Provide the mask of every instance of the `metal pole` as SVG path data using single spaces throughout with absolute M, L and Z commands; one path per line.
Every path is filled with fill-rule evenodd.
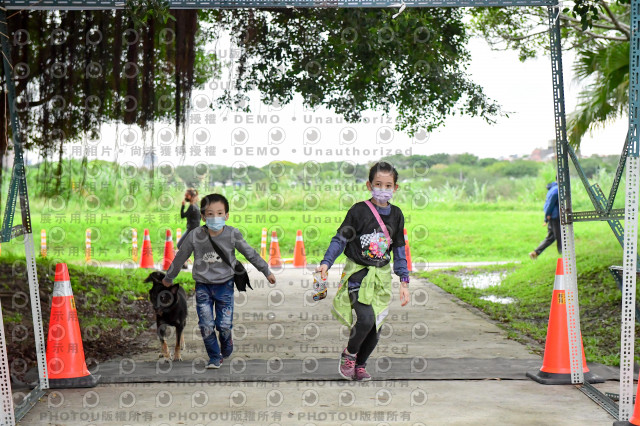
M 6 341 L 1 306 L 0 309 L 0 374 L 3 378 L 0 382 L 0 396 L 2 400 L 0 404 L 2 408 L 2 412 L 0 412 L 0 424 L 11 426 L 15 425 L 15 421 L 13 401 L 7 352 L 6 347 Z
M 623 259 L 623 278 L 621 332 L 620 367 L 620 387 L 619 420 L 624 421 L 630 419 L 633 408 L 633 381 L 636 281 L 637 253 L 637 235 L 638 219 L 637 215 L 640 160 L 639 155 L 638 121 L 639 95 L 640 34 L 638 33 L 640 17 L 640 0 L 632 0 L 630 26 L 631 32 L 629 98 L 629 125 L 628 154 L 626 166 L 626 183 L 627 189 L 625 201 L 625 225 Z
M 30 299 L 33 320 L 36 351 L 41 389 L 49 389 L 47 369 L 42 316 L 40 306 L 39 288 L 37 278 L 34 241 L 32 232 L 27 187 L 24 164 L 22 143 L 20 139 L 20 129 L 17 117 L 15 84 L 13 78 L 12 65 L 9 61 L 11 57 L 11 47 L 8 40 L 9 35 L 6 12 L 0 8 L 0 32 L 2 39 L 3 63 L 10 115 L 14 148 L 15 153 L 13 175 L 11 185 L 17 185 L 19 195 L 22 218 L 22 225 L 24 229 L 24 239 L 27 273 L 30 291 Z
M 577 276 L 573 226 L 569 219 L 572 209 L 569 173 L 568 146 L 566 131 L 561 41 L 560 23 L 558 18 L 560 13 L 559 7 L 549 7 L 550 44 L 554 106 L 556 141 L 557 178 L 558 182 L 560 218 L 561 222 L 563 259 L 566 300 L 566 309 L 571 369 L 571 380 L 573 384 L 583 383 L 584 379 L 582 362 L 579 305 L 578 301 Z

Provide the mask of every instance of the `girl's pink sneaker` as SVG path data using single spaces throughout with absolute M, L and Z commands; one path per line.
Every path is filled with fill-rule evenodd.
M 355 369 L 354 380 L 359 381 L 367 381 L 371 380 L 371 377 L 367 372 L 364 365 L 362 366 L 355 366 Z
M 339 372 L 342 377 L 348 380 L 353 380 L 355 376 L 355 355 L 347 354 L 346 347 L 341 355 L 339 367 Z

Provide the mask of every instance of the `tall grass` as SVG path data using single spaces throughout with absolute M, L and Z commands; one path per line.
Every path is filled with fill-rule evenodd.
M 63 174 L 58 186 L 55 177 L 55 165 L 27 166 L 27 180 L 32 206 L 35 210 L 54 208 L 116 210 L 121 212 L 144 211 L 165 211 L 178 208 L 186 183 L 196 172 L 185 165 L 175 169 L 163 167 L 153 171 L 101 161 L 90 161 L 85 168 L 79 160 L 64 162 Z M 490 168 L 453 165 L 432 167 L 427 173 L 417 173 L 413 169 L 400 170 L 400 190 L 396 195 L 396 201 L 403 203 L 424 196 L 432 203 L 452 206 L 515 203 L 525 209 L 537 209 L 544 201 L 547 183 L 554 180 L 555 170 L 552 162 L 540 165 L 536 176 L 511 177 L 489 172 Z M 277 208 L 284 203 L 289 211 L 311 209 L 319 202 L 326 210 L 343 209 L 352 202 L 368 195 L 363 178 L 339 177 L 326 173 L 303 179 L 292 170 L 287 171 L 285 164 L 285 171 L 280 173 L 237 186 L 215 186 L 206 171 L 198 170 L 196 188 L 202 193 L 218 192 L 235 199 L 236 208 L 261 211 Z M 574 209 L 592 209 L 591 202 L 579 179 L 572 172 L 572 200 Z M 601 167 L 595 174 L 592 183 L 599 183 L 606 196 L 613 180 L 613 172 Z M 5 170 L 1 193 L 7 194 L 10 172 Z M 615 206 L 623 206 L 622 196 Z

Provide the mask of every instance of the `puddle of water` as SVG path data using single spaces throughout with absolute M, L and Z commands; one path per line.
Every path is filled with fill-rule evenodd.
M 505 279 L 507 274 L 504 272 L 490 272 L 476 275 L 462 274 L 456 274 L 456 277 L 461 279 L 463 287 L 471 287 L 480 289 L 484 289 L 495 286 L 500 285 L 503 279 Z M 515 298 L 507 297 L 500 297 L 493 295 L 481 296 L 480 299 L 495 303 L 508 304 L 516 302 Z
M 496 303 L 507 304 L 514 303 L 515 299 L 508 297 L 498 297 L 494 295 L 487 295 L 489 296 L 484 296 L 480 297 L 480 299 Z
M 494 286 L 499 285 L 506 276 L 505 272 L 492 272 L 488 273 L 475 275 L 461 274 L 456 274 L 456 277 L 460 278 L 462 282 L 462 287 L 472 287 L 480 289 L 483 289 Z

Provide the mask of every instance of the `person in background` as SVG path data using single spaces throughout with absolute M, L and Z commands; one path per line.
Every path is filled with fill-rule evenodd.
M 182 203 L 180 216 L 187 219 L 186 229 L 177 243 L 177 248 L 179 249 L 182 243 L 190 232 L 200 226 L 201 215 L 198 206 L 199 199 L 197 190 L 193 188 L 189 188 L 185 190 L 184 199 Z M 187 208 L 185 209 L 186 203 L 189 203 Z
M 547 228 L 548 232 L 546 237 L 535 250 L 529 253 L 529 257 L 534 260 L 549 246 L 555 241 L 557 246 L 558 253 L 562 255 L 562 246 L 559 213 L 559 208 L 558 187 L 557 182 L 553 182 L 547 185 L 548 190 L 544 206 L 544 212 L 545 222 L 544 224 Z

